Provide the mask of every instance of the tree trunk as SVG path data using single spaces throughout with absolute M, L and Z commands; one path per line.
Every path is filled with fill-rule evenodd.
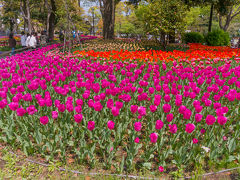
M 47 10 L 47 14 L 46 25 L 46 35 L 49 36 L 49 21 L 51 13 L 51 8 L 48 2 L 48 0 L 45 0 L 45 3 L 44 3 Z
M 55 15 L 56 9 L 55 0 L 51 0 L 51 11 L 49 19 L 49 28 L 48 33 L 49 41 L 53 40 L 54 38 L 55 21 Z
M 165 51 L 166 49 L 167 43 L 165 35 L 167 35 L 163 32 L 161 32 L 160 37 L 161 37 L 160 40 L 161 44 L 164 49 Z
M 210 13 L 209 21 L 208 32 L 211 32 L 212 28 L 212 23 L 213 15 L 214 5 L 212 2 Z
M 68 1 L 64 0 L 65 6 L 65 10 L 67 13 L 67 28 L 68 42 L 68 46 L 69 44 L 68 48 L 69 56 L 70 54 L 72 41 L 71 43 L 71 33 L 70 20 L 70 16 L 68 7 L 67 2 Z
M 17 18 L 16 17 L 13 19 L 14 23 L 13 32 L 16 32 L 17 34 L 18 28 Z
M 219 25 L 222 30 L 227 31 L 228 28 L 232 19 L 233 6 L 232 6 L 229 12 L 226 16 L 226 20 L 224 26 L 223 24 L 222 20 L 223 22 L 222 18 L 223 19 L 221 15 L 219 13 Z
M 172 33 L 169 34 L 169 43 L 175 43 L 175 34 L 176 36 L 175 32 L 175 28 Z
M 31 18 L 30 9 L 29 0 L 26 0 L 26 7 L 27 17 L 28 27 L 28 31 L 31 35 L 32 31 L 32 27 Z
M 99 0 L 100 4 L 100 8 L 102 16 L 103 22 L 103 35 L 104 39 L 113 39 L 114 37 L 114 32 L 115 14 L 115 0 Z
M 10 33 L 13 33 L 14 23 L 14 22 L 11 18 L 9 22 L 10 24 Z
M 26 32 L 26 19 L 24 17 L 24 32 Z
M 81 0 L 78 0 L 78 4 L 80 8 L 81 6 Z
M 25 15 L 26 13 L 27 15 L 26 8 L 26 2 L 27 1 L 23 0 L 23 11 L 22 9 L 23 12 L 21 13 L 24 13 L 23 17 L 24 21 L 24 33 L 26 31 L 27 21 L 28 23 L 26 16 Z

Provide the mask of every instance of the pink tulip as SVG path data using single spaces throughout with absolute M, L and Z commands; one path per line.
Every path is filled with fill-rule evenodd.
M 194 131 L 195 127 L 195 125 L 190 123 L 185 125 L 186 126 L 185 131 L 188 133 L 192 133 Z
M 101 111 L 103 107 L 100 102 L 95 102 L 93 106 L 95 111 Z
M 169 129 L 170 133 L 175 134 L 177 131 L 177 125 L 176 124 L 170 125 L 172 124 L 167 125 L 169 126 Z
M 202 134 L 203 134 L 207 131 L 205 129 L 201 129 L 200 132 Z
M 163 166 L 159 166 L 158 168 L 159 172 L 164 172 L 164 167 Z
M 156 143 L 158 138 L 158 134 L 156 133 L 151 133 L 149 137 L 150 137 L 150 141 L 153 143 Z
M 18 102 L 10 102 L 12 103 L 8 104 L 9 108 L 13 111 L 16 111 L 19 106 Z
M 164 125 L 164 124 L 161 120 L 157 120 L 156 123 L 155 128 L 158 130 L 162 129 Z
M 25 109 L 21 108 L 17 108 L 16 113 L 17 111 L 17 116 L 21 116 L 20 117 L 25 115 L 26 111 Z
M 136 122 L 135 121 L 134 126 L 135 131 L 141 131 L 142 125 L 142 123 L 140 122 Z
M 116 107 L 112 107 L 111 111 L 113 115 L 114 117 L 115 115 L 115 117 L 119 115 L 119 109 Z
M 183 113 L 183 118 L 186 119 L 190 119 L 192 114 L 191 110 L 187 109 L 185 109 L 185 111 Z
M 174 118 L 172 113 L 171 113 L 166 116 L 166 120 L 169 122 L 171 122 L 173 119 Z
M 34 113 L 38 112 L 34 105 L 30 105 L 30 106 L 26 108 L 28 114 L 31 115 L 36 114 Z
M 193 139 L 193 144 L 197 144 L 198 143 L 198 139 L 194 138 Z
M 139 137 L 136 137 L 134 141 L 135 143 L 139 143 L 140 141 Z
M 95 127 L 95 122 L 93 121 L 89 121 L 87 127 L 91 132 Z
M 213 125 L 216 121 L 215 117 L 211 115 L 207 115 L 206 120 L 207 125 Z
M 48 117 L 47 116 L 44 116 L 40 117 L 40 123 L 44 125 L 46 125 L 49 121 Z
M 141 105 L 138 109 L 138 111 L 139 115 L 144 116 L 146 115 L 146 108 L 142 106 Z
M 138 110 L 138 106 L 136 105 L 131 105 L 130 111 L 131 109 L 132 114 L 135 114 Z
M 108 121 L 107 125 L 110 130 L 114 129 L 115 123 L 112 121 Z
M 200 114 L 196 114 L 195 117 L 195 121 L 197 122 L 201 122 L 203 116 Z
M 217 122 L 221 125 L 225 125 L 227 121 L 227 118 L 223 116 L 218 116 L 217 118 Z
M 57 119 L 58 117 L 58 112 L 56 111 L 52 111 L 52 117 L 53 119 Z
M 169 113 L 171 110 L 171 105 L 169 104 L 164 104 L 163 106 L 163 110 L 165 113 Z
M 151 106 L 149 107 L 151 112 L 155 112 L 157 110 L 157 106 L 153 105 L 149 105 Z
M 74 120 L 76 123 L 80 123 L 81 122 L 83 118 L 82 114 L 78 114 L 74 115 Z

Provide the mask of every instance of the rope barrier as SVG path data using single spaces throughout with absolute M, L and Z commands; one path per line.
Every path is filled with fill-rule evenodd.
M 139 176 L 131 175 L 119 174 L 101 173 L 89 173 L 81 172 L 76 170 L 72 170 L 64 168 L 59 167 L 58 170 L 60 171 L 71 172 L 75 174 L 87 175 L 94 176 L 99 175 L 108 176 L 112 176 L 124 178 L 142 179 L 147 180 L 157 180 L 160 178 L 155 178 Z M 216 172 L 212 172 L 196 176 L 182 177 L 179 178 L 182 179 L 192 179 L 198 177 L 204 177 L 212 175 L 217 175 L 225 172 L 229 172 L 235 170 L 240 169 L 240 167 L 234 167 L 236 168 L 232 168 L 223 170 Z M 40 165 L 46 167 L 52 166 L 49 164 L 40 162 L 32 160 L 28 158 L 26 158 L 25 161 L 35 164 L 36 164 Z M 20 156 L 11 151 L 9 151 L 9 153 L 17 157 L 21 157 Z M 0 145 L 2 148 L 6 149 L 5 147 Z

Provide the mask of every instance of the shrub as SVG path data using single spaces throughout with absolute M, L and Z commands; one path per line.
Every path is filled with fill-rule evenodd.
M 208 33 L 206 37 L 206 41 L 208 45 L 213 46 L 225 46 L 229 45 L 230 41 L 230 38 L 228 33 L 222 30 L 215 30 L 213 31 Z
M 204 37 L 201 33 L 195 32 L 188 32 L 190 33 L 185 33 L 184 36 L 184 40 L 186 44 L 191 43 L 203 43 L 204 41 Z

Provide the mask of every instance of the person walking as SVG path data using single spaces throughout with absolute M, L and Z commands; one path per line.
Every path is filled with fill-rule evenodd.
M 26 44 L 27 47 L 30 47 L 29 43 L 30 41 L 31 36 L 29 35 L 31 34 L 27 33 Z
M 36 47 L 39 47 L 40 45 L 39 37 L 37 31 L 34 35 L 36 39 Z
M 35 36 L 35 35 L 34 31 L 30 37 L 29 43 L 29 47 L 33 48 L 34 50 L 36 48 L 37 44 L 37 40 Z
M 15 53 L 16 41 L 13 36 L 13 33 L 10 33 L 9 36 L 9 47 L 10 47 L 12 51 L 11 52 L 11 56 Z
M 27 38 L 24 32 L 22 30 L 21 35 L 21 45 L 23 48 L 26 47 L 26 38 Z
M 238 48 L 240 48 L 240 38 L 239 36 L 238 44 Z
M 62 31 L 60 31 L 59 33 L 59 37 L 61 44 L 64 40 L 64 35 Z
M 42 31 L 41 34 L 40 38 L 40 42 L 41 46 L 45 46 L 47 43 L 47 37 L 44 31 Z

